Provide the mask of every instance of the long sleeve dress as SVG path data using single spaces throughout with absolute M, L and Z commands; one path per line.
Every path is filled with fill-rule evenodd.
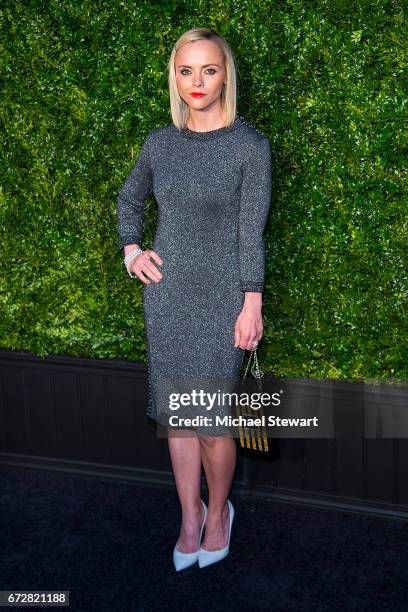
M 146 198 L 153 193 L 158 206 L 157 227 L 152 247 L 163 260 L 162 266 L 157 266 L 164 277 L 157 283 L 143 284 L 143 307 L 147 347 L 149 394 L 146 414 L 165 427 L 170 425 L 169 416 L 216 416 L 214 410 L 197 406 L 170 408 L 169 395 L 181 381 L 194 381 L 194 389 L 203 388 L 204 381 L 212 381 L 220 392 L 228 389 L 228 382 L 238 381 L 245 350 L 234 346 L 234 325 L 243 305 L 245 292 L 262 292 L 264 288 L 265 264 L 264 231 L 270 207 L 272 183 L 271 150 L 269 140 L 239 115 L 229 126 L 205 132 L 196 132 L 186 127 L 180 130 L 173 124 L 151 130 L 142 146 L 136 163 L 119 192 L 117 200 L 118 251 L 126 245 L 142 242 L 143 211 Z M 211 435 L 224 435 L 229 428 L 208 419 L 192 429 Z M 172 419 L 171 425 L 181 426 Z

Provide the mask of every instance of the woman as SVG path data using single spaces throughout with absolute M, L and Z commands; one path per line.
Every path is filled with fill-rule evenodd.
M 233 56 L 228 43 L 213 30 L 198 27 L 184 33 L 175 44 L 168 64 L 172 124 L 150 131 L 141 149 L 137 162 L 119 193 L 117 211 L 120 250 L 124 248 L 127 273 L 142 280 L 144 317 L 148 348 L 149 400 L 147 414 L 166 427 L 170 455 L 182 512 L 182 520 L 179 538 L 173 551 L 173 561 L 177 571 L 198 562 L 200 567 L 216 563 L 228 554 L 234 509 L 228 497 L 236 465 L 236 444 L 228 429 L 221 426 L 174 427 L 170 425 L 168 385 L 186 380 L 237 380 L 245 350 L 253 350 L 263 335 L 262 306 L 265 266 L 263 234 L 270 206 L 271 190 L 271 151 L 268 139 L 236 114 L 236 76 Z M 158 220 L 153 248 L 141 251 L 143 206 L 145 199 L 153 192 L 158 205 Z M 204 467 L 209 493 L 208 509 L 200 495 L 201 463 Z

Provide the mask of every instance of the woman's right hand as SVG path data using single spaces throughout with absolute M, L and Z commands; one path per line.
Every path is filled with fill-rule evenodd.
M 154 263 L 151 262 L 151 258 L 160 265 L 162 265 L 163 261 L 155 251 L 151 249 L 147 249 L 134 258 L 129 267 L 130 272 L 133 272 L 145 284 L 149 284 L 153 281 L 159 283 L 163 276 Z

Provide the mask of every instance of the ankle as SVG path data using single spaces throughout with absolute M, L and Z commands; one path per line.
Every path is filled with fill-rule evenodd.
M 183 525 L 190 526 L 188 525 L 195 527 L 198 522 L 202 522 L 204 515 L 204 510 L 202 506 L 194 509 L 184 510 L 182 513 L 182 521 Z
M 225 520 L 228 518 L 229 514 L 229 510 L 228 503 L 227 503 L 221 508 L 217 508 L 213 509 L 209 507 L 208 510 L 208 519 L 211 521 L 218 521 Z

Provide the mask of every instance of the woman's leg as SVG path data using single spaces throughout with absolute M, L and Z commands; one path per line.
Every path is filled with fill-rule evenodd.
M 204 511 L 201 501 L 200 485 L 201 481 L 201 455 L 200 444 L 194 431 L 178 429 L 174 431 L 169 427 L 168 432 L 168 444 L 178 495 L 182 510 L 182 521 L 179 539 L 176 545 L 179 552 L 190 553 L 196 551 L 201 527 L 204 517 Z
M 199 442 L 201 446 L 202 460 L 206 476 L 209 493 L 208 514 L 202 546 L 207 550 L 215 550 L 223 548 L 227 545 L 229 528 L 229 512 L 227 503 L 236 465 L 236 442 L 230 435 L 218 436 L 199 435 Z

